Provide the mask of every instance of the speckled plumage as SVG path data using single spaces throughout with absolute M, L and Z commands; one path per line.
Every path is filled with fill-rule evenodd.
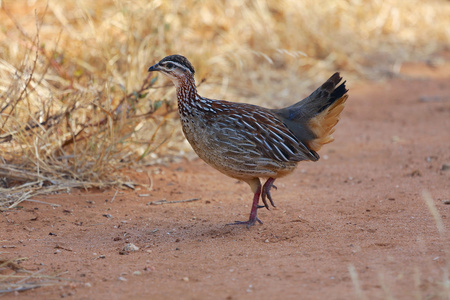
M 307 98 L 289 107 L 282 109 L 269 109 L 249 104 L 237 103 L 220 100 L 212 100 L 198 95 L 194 79 L 194 68 L 185 57 L 178 55 L 170 55 L 148 69 L 151 71 L 159 71 L 170 78 L 176 86 L 179 112 L 184 134 L 196 153 L 207 163 L 228 176 L 247 182 L 255 194 L 249 221 L 233 223 L 252 225 L 257 221 L 262 223 L 257 217 L 257 211 L 260 195 L 266 208 L 269 208 L 266 198 L 273 204 L 270 192 L 274 180 L 292 172 L 299 161 L 308 160 L 316 161 L 320 158 L 317 152 L 322 145 L 332 141 L 331 134 L 347 97 L 345 83 L 335 87 L 342 80 L 337 72 L 331 78 Z M 259 178 L 269 178 L 262 188 Z

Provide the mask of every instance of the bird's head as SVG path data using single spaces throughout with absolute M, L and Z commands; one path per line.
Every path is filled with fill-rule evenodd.
M 188 79 L 193 79 L 195 71 L 192 65 L 184 56 L 178 55 L 171 55 L 164 58 L 159 62 L 148 69 L 149 72 L 158 71 L 170 78 L 177 87 L 178 87 L 180 83 L 185 81 Z

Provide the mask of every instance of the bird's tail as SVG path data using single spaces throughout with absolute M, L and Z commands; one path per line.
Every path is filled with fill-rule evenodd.
M 334 132 L 334 126 L 339 122 L 339 116 L 343 109 L 348 96 L 346 87 L 344 82 L 338 86 L 342 79 L 338 73 L 335 73 L 320 87 L 309 96 L 297 103 L 285 108 L 274 111 L 301 142 L 305 144 L 313 153 L 320 150 L 323 145 L 333 141 L 332 133 Z M 315 153 L 317 155 L 316 160 L 320 157 Z
M 314 151 L 319 151 L 322 146 L 333 141 L 332 133 L 335 131 L 334 126 L 338 123 L 340 114 L 343 110 L 348 97 L 347 92 L 348 91 L 345 87 L 345 82 L 336 88 L 334 88 L 337 83 L 342 79 L 337 72 L 320 88 L 322 89 L 331 82 L 330 89 L 332 85 L 333 90 L 330 95 L 328 101 L 321 107 L 319 109 L 316 115 L 311 118 L 308 123 L 309 127 L 316 137 L 316 138 L 308 142 L 309 148 Z

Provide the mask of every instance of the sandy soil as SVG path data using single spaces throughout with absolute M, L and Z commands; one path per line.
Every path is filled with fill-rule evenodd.
M 56 274 L 68 280 L 52 286 L 3 295 L 3 299 L 174 299 L 348 299 L 445 299 L 444 273 L 450 271 L 448 263 L 450 211 L 450 66 L 434 67 L 416 64 L 403 66 L 400 78 L 385 82 L 354 86 L 350 83 L 350 96 L 335 135 L 336 140 L 321 152 L 322 159 L 316 163 L 301 163 L 295 173 L 276 182 L 278 189 L 272 193 L 278 207 L 269 211 L 262 209 L 258 213 L 264 224 L 248 228 L 240 226 L 224 226 L 229 222 L 248 219 L 252 195 L 248 186 L 222 175 L 199 160 L 137 170 L 132 175 L 138 181 L 144 184 L 154 183 L 151 192 L 144 188 L 134 191 L 74 191 L 70 194 L 44 196 L 36 200 L 61 205 L 56 207 L 25 201 L 20 208 L 0 215 L 0 259 L 28 257 L 20 266 L 32 271 L 42 270 L 41 274 Z M 441 236 L 421 194 L 424 189 L 429 190 L 447 231 Z M 171 204 L 149 205 L 150 201 L 201 198 L 197 201 Z M 138 247 L 137 251 L 122 251 L 128 242 Z

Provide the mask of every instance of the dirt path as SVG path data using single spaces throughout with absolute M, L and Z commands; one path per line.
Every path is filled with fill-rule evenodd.
M 42 197 L 38 200 L 61 205 L 57 207 L 24 201 L 22 209 L 3 213 L 0 219 L 0 258 L 28 257 L 21 265 L 31 271 L 43 270 L 43 274 L 63 273 L 58 277 L 70 279 L 69 285 L 45 287 L 0 297 L 5 299 L 153 299 L 359 299 L 365 295 L 369 299 L 444 299 L 443 274 L 450 271 L 445 251 L 450 249 L 450 99 L 449 66 L 435 69 L 425 66 L 410 65 L 403 68 L 404 78 L 390 81 L 351 88 L 349 100 L 335 135 L 336 141 L 321 151 L 322 159 L 316 163 L 302 163 L 294 174 L 277 181 L 278 190 L 273 193 L 278 208 L 270 211 L 261 210 L 258 215 L 265 222 L 250 229 L 223 225 L 236 220 L 246 220 L 250 211 L 251 195 L 248 186 L 222 175 L 199 160 L 148 169 L 134 175 L 142 183 L 150 183 L 146 171 L 150 171 L 154 188 L 150 192 L 144 189 L 132 192 L 73 192 L 69 195 L 55 195 Z M 429 191 L 447 229 L 445 235 L 441 236 L 422 196 L 424 188 Z M 164 199 L 168 201 L 201 198 L 197 201 L 176 204 L 146 205 L 151 201 Z M 126 254 L 122 250 L 127 243 L 132 243 L 140 249 Z M 361 292 L 349 271 L 353 267 Z

